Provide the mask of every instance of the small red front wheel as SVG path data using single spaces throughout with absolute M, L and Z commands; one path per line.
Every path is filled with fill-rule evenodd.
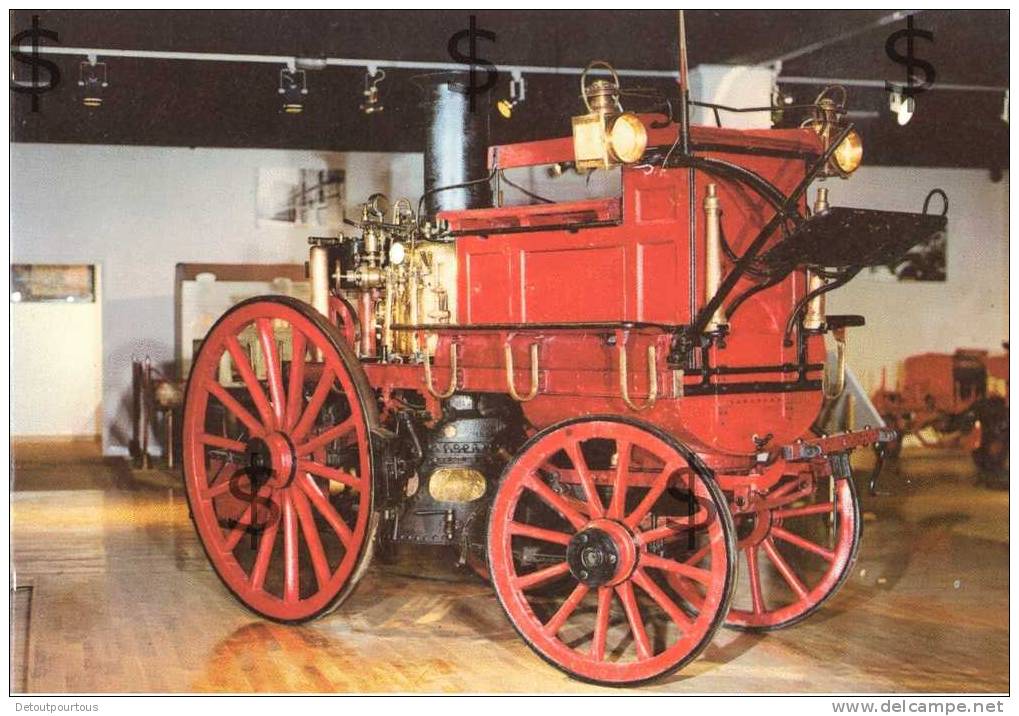
M 547 661 L 572 676 L 595 683 L 620 686 L 641 683 L 675 671 L 697 656 L 725 619 L 735 577 L 735 532 L 723 495 L 702 461 L 670 436 L 647 424 L 617 417 L 587 417 L 556 424 L 533 437 L 506 468 L 492 506 L 488 537 L 489 563 L 493 584 L 506 614 L 528 645 Z M 665 579 L 672 575 L 698 596 L 700 608 L 694 613 L 683 609 L 684 601 Z
M 188 383 L 182 425 L 186 493 L 198 535 L 217 574 L 238 600 L 260 615 L 283 622 L 305 621 L 332 610 L 349 594 L 368 564 L 375 526 L 371 431 L 378 419 L 373 396 L 360 365 L 336 328 L 307 304 L 285 297 L 260 297 L 236 305 L 212 327 L 196 355 Z
M 855 562 L 861 535 L 860 507 L 853 479 L 816 478 L 790 474 L 743 511 L 734 514 L 740 557 L 740 583 L 726 621 L 728 627 L 750 631 L 765 631 L 789 627 L 809 617 L 822 607 L 846 581 Z M 695 608 L 700 596 L 689 592 L 685 585 L 677 583 L 676 587 Z

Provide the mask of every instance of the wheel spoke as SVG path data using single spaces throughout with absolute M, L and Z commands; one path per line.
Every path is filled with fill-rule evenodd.
M 292 345 L 290 370 L 287 388 L 287 400 L 284 423 L 285 429 L 292 430 L 299 418 L 303 399 L 303 385 L 305 373 L 306 336 L 298 330 L 296 326 L 292 326 Z
M 584 583 L 579 583 L 549 621 L 544 626 L 545 631 L 552 636 L 557 635 L 567 621 L 589 592 L 589 588 Z
M 304 410 L 303 414 L 291 433 L 290 438 L 296 443 L 302 440 L 317 418 L 326 399 L 334 379 L 334 374 L 330 366 L 324 366 L 318 383 Z
M 253 416 L 220 384 L 212 379 L 207 385 L 207 390 L 215 397 L 219 400 L 222 405 L 244 424 L 252 436 L 259 437 L 265 434 L 266 428 Z
M 710 542 L 702 547 L 696 552 L 684 561 L 684 563 L 690 566 L 694 566 L 698 564 L 710 553 L 712 546 Z
M 557 544 L 566 545 L 570 542 L 571 538 L 569 534 L 514 521 L 509 523 L 508 528 L 511 535 L 522 536 Z
M 232 335 L 227 337 L 225 341 L 227 349 L 263 422 L 266 426 L 273 426 L 273 413 L 270 405 L 253 369 L 248 356 L 236 337 Z
M 699 522 L 689 517 L 681 516 L 663 516 L 661 519 L 667 523 L 662 526 L 636 533 L 640 542 L 645 545 L 662 540 L 668 541 L 677 537 L 683 532 L 692 528 L 704 526 L 705 522 Z
M 207 488 L 203 495 L 203 499 L 212 499 L 222 495 L 230 490 L 231 485 L 230 480 L 231 478 L 227 478 Z
M 284 559 L 284 600 L 288 602 L 299 601 L 299 564 L 297 523 L 293 503 L 289 492 L 284 492 L 282 501 L 283 505 Z
M 693 626 L 693 622 L 690 618 L 650 577 L 643 568 L 638 567 L 635 571 L 632 578 L 635 583 L 652 598 L 677 626 L 680 630 L 685 632 Z
M 806 588 L 791 567 L 779 553 L 773 541 L 768 537 L 762 542 L 762 546 L 769 559 L 782 576 L 792 590 L 797 596 L 801 600 L 806 598 L 808 593 Z
M 352 532 L 340 515 L 314 482 L 307 474 L 301 472 L 296 479 L 296 483 L 338 536 L 345 548 L 349 548 L 353 538 Z
M 677 574 L 699 582 L 708 586 L 714 579 L 711 571 L 695 567 L 685 563 L 670 559 L 660 557 L 642 551 L 639 558 L 639 563 L 643 566 Z
M 637 527 L 660 497 L 667 487 L 670 479 L 677 468 L 675 463 L 665 466 L 650 488 L 644 498 L 635 510 L 628 516 L 624 519 L 624 523 L 631 529 L 636 529 Z
M 835 505 L 831 502 L 824 502 L 801 507 L 775 510 L 772 514 L 776 517 L 781 519 L 820 514 L 825 515 L 831 513 Z
M 758 556 L 758 547 L 756 545 L 745 548 L 745 554 L 747 563 L 753 612 L 760 615 L 765 609 Z
M 633 590 L 632 583 L 629 579 L 614 587 L 622 604 L 627 617 L 636 647 L 638 658 L 647 660 L 653 656 L 649 639 Z
M 581 514 L 565 500 L 542 481 L 533 475 L 529 475 L 523 482 L 525 486 L 558 512 L 576 529 L 580 529 L 588 522 Z
M 238 545 L 244 534 L 248 533 L 251 528 L 255 526 L 253 518 L 255 506 L 261 500 L 265 499 L 271 488 L 267 485 L 262 485 L 251 498 L 250 502 L 231 529 L 225 540 L 222 550 L 226 553 L 232 552 L 234 548 Z
M 311 560 L 315 575 L 317 584 L 320 590 L 325 588 L 331 578 L 332 574 L 311 509 L 308 499 L 301 490 L 291 490 L 290 494 Z
M 361 483 L 360 479 L 349 473 L 338 469 L 333 469 L 314 461 L 308 460 L 298 460 L 297 469 L 303 471 L 343 484 L 355 490 L 361 490 Z
M 258 590 L 262 590 L 268 570 L 279 527 L 279 519 L 272 520 L 262 535 L 256 559 L 251 571 L 249 583 L 251 587 Z
M 629 474 L 629 468 L 632 446 L 628 441 L 617 440 L 617 469 L 608 514 L 609 518 L 620 520 L 625 516 L 625 499 L 628 488 Z
M 285 398 L 282 377 L 282 368 L 274 332 L 273 319 L 265 318 L 260 318 L 256 320 L 258 331 L 259 339 L 266 365 L 267 380 L 269 385 L 270 395 L 276 427 L 284 426 Z
M 564 575 L 569 573 L 569 567 L 566 561 L 514 578 L 514 586 L 521 591 L 529 589 L 546 584 Z
M 613 591 L 612 587 L 600 587 L 598 593 L 598 604 L 594 631 L 590 654 L 593 659 L 600 661 L 604 660 Z
M 246 445 L 239 441 L 230 439 L 223 436 L 214 435 L 206 433 L 202 433 L 198 437 L 199 442 L 209 446 L 216 447 L 238 454 L 244 454 L 246 450 Z
M 771 527 L 771 535 L 793 545 L 817 555 L 829 562 L 833 562 L 836 556 L 834 552 L 776 525 Z
M 604 516 L 604 509 L 597 493 L 596 487 L 592 478 L 578 442 L 571 442 L 566 449 L 568 457 L 572 463 L 584 490 L 591 516 L 596 518 Z
M 356 430 L 356 423 L 355 418 L 351 416 L 339 424 L 327 430 L 305 443 L 296 447 L 296 455 L 301 456 L 306 455 L 314 452 L 320 448 Z

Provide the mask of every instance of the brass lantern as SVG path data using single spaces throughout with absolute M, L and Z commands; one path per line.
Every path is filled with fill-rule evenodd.
M 590 63 L 581 75 L 581 96 L 589 113 L 572 118 L 575 166 L 579 170 L 606 169 L 616 165 L 634 163 L 642 157 L 647 144 L 647 130 L 635 114 L 623 111 L 619 99 L 619 79 L 614 69 L 606 61 L 596 60 Z M 599 65 L 607 68 L 612 80 L 595 80 L 588 84 L 587 77 L 592 68 Z
M 844 126 L 841 121 L 845 111 L 845 90 L 840 86 L 826 88 L 816 99 L 812 117 L 805 122 L 818 133 L 826 149 Z M 848 178 L 861 164 L 863 153 L 862 139 L 856 131 L 852 130 L 840 143 L 831 156 L 823 172 L 823 176 Z M 831 96 L 837 89 L 842 92 L 841 102 L 836 102 Z

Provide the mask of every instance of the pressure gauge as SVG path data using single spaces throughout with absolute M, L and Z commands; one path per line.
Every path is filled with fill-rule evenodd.
M 390 246 L 388 255 L 390 264 L 396 266 L 400 265 L 404 262 L 406 255 L 406 250 L 403 243 L 394 241 Z

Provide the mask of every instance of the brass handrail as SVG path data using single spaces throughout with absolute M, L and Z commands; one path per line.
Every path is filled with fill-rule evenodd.
M 539 342 L 533 342 L 530 346 L 530 371 L 531 387 L 529 392 L 524 396 L 518 395 L 515 385 L 514 368 L 511 344 L 508 340 L 504 345 L 505 355 L 505 366 L 508 389 L 511 396 L 518 402 L 526 402 L 531 400 L 537 395 L 539 388 L 539 361 L 538 356 Z
M 647 352 L 649 388 L 647 400 L 641 405 L 634 404 L 629 395 L 628 384 L 628 362 L 625 341 L 621 339 L 617 339 L 619 354 L 619 380 L 622 399 L 636 413 L 653 407 L 657 399 L 658 392 L 656 347 L 652 344 L 648 346 Z
M 429 393 L 437 399 L 445 399 L 450 397 L 456 392 L 458 380 L 457 378 L 458 362 L 458 343 L 452 343 L 450 350 L 450 385 L 447 391 L 443 393 L 437 392 L 433 385 L 431 366 L 429 356 L 425 353 L 423 362 L 424 368 L 426 387 Z

